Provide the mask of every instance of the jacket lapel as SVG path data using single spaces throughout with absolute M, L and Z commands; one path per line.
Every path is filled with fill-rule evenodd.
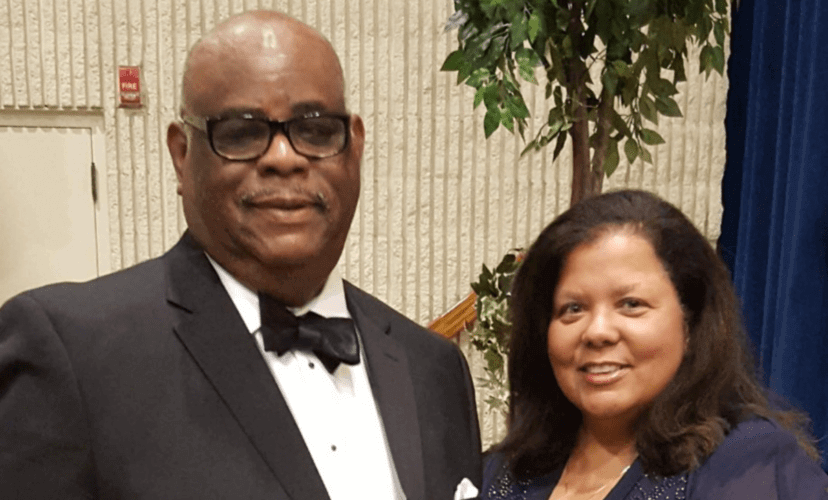
M 366 359 L 366 366 L 373 393 L 378 406 L 398 477 L 408 500 L 425 499 L 425 487 L 421 437 L 414 390 L 405 350 L 394 338 L 388 318 L 381 309 L 374 307 L 351 283 L 345 282 L 346 298 L 349 310 L 359 330 Z
M 184 238 L 165 256 L 169 281 L 168 300 L 183 311 L 177 316 L 180 320 L 174 327 L 175 332 L 216 390 L 256 449 L 271 469 L 290 498 L 295 499 L 329 499 L 328 495 L 298 428 L 261 354 L 215 272 L 203 252 L 189 234 L 185 233 Z

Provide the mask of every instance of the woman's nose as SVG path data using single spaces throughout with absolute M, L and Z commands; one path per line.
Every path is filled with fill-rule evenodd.
M 608 311 L 603 308 L 596 308 L 591 312 L 584 330 L 582 334 L 582 339 L 585 344 L 592 346 L 599 347 L 616 343 L 619 339 L 619 332 L 616 325 L 614 324 L 611 311 Z

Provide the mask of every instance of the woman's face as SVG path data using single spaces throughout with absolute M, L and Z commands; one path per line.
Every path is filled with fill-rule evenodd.
M 596 240 L 576 247 L 567 258 L 554 294 L 554 310 L 548 329 L 548 353 L 555 377 L 565 396 L 582 412 L 585 424 L 607 420 L 614 424 L 631 425 L 637 417 L 669 383 L 677 372 L 686 348 L 686 338 L 683 313 L 677 293 L 665 269 L 648 240 L 626 229 L 620 228 L 605 233 Z

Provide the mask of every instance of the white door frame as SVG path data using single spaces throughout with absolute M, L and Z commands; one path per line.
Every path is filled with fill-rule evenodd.
M 107 182 L 106 153 L 104 126 L 104 119 L 102 112 L 78 111 L 5 110 L 0 110 L 0 126 L 19 127 L 64 128 L 78 128 L 89 129 L 91 133 L 92 148 L 91 155 L 96 168 L 96 185 L 97 199 L 94 204 L 97 258 L 99 276 L 107 274 L 112 271 L 110 253 L 109 224 Z

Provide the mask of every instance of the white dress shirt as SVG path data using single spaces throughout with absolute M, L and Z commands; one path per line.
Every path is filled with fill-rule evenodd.
M 331 499 L 342 500 L 358 498 L 384 500 L 405 498 L 397 476 L 382 422 L 369 382 L 360 340 L 360 363 L 352 366 L 341 363 L 331 375 L 312 352 L 290 350 L 281 356 L 264 350 L 258 294 L 243 285 L 208 256 L 220 279 L 257 344 L 291 412 Z M 324 317 L 351 317 L 347 308 L 342 280 L 336 268 L 328 278 L 321 293 L 303 307 L 290 309 L 297 317 L 311 310 Z

